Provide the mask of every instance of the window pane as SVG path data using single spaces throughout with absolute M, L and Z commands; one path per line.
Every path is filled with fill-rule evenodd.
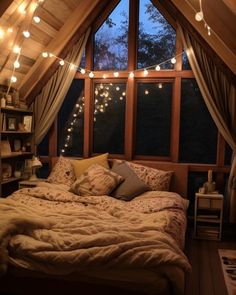
M 94 47 L 94 70 L 123 70 L 127 69 L 128 51 L 128 27 L 129 5 L 129 1 L 125 0 L 121 0 L 120 2 L 95 34 Z
M 108 83 L 100 84 L 96 83 L 95 86 L 94 111 L 94 125 L 93 148 L 93 153 L 103 153 L 107 152 L 117 154 L 124 154 L 124 139 L 125 117 L 125 106 L 126 88 L 126 84 L 122 83 Z
M 172 91 L 172 83 L 166 83 L 138 83 L 137 88 L 137 111 L 136 134 L 136 154 L 141 155 L 169 156 L 170 152 L 170 141 L 171 119 Z
M 182 69 L 185 70 L 191 70 L 191 66 L 190 66 L 186 52 L 185 51 L 182 55 Z
M 140 0 L 139 15 L 138 55 L 138 68 L 142 68 L 158 64 L 163 62 L 171 58 L 175 55 L 175 45 L 176 33 L 172 26 L 168 22 L 151 2 L 150 0 Z M 166 69 L 172 69 L 174 65 L 170 62 L 166 62 L 161 65 L 161 68 Z
M 41 156 L 47 156 L 49 153 L 49 132 L 48 132 L 40 143 L 37 147 L 37 154 Z
M 69 156 L 83 156 L 83 139 L 84 117 L 84 99 L 83 95 L 84 89 L 84 81 L 75 79 L 72 83 L 70 88 L 66 96 L 58 116 L 58 154 L 61 154 Z
M 181 102 L 181 113 L 180 136 L 180 147 L 179 160 L 182 162 L 205 163 L 216 163 L 217 135 L 217 129 L 210 115 L 204 102 L 196 81 L 193 79 L 182 79 Z

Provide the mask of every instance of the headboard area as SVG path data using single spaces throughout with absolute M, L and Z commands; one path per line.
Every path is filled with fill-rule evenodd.
M 172 171 L 175 173 L 172 177 L 170 190 L 177 193 L 181 195 L 182 197 L 187 198 L 187 194 L 188 174 L 188 165 L 184 164 L 168 162 L 161 162 L 146 160 L 134 160 L 132 162 L 150 167 L 157 169 L 168 171 Z M 58 158 L 59 157 L 52 157 L 51 159 L 51 163 L 52 167 L 54 166 Z M 77 159 L 75 158 L 70 158 L 73 159 Z

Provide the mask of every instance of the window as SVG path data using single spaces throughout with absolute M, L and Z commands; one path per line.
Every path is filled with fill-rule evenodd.
M 169 156 L 170 152 L 170 139 L 171 117 L 172 93 L 172 82 L 158 82 L 156 83 L 138 83 L 137 88 L 137 111 L 136 134 L 136 155 L 142 155 Z
M 121 0 L 120 2 L 114 10 L 109 16 L 96 33 L 94 43 L 94 70 L 123 70 L 127 69 L 128 53 L 128 14 L 129 16 L 128 1 L 126 0 Z
M 138 45 L 138 68 L 142 68 L 158 64 L 172 58 L 175 54 L 175 46 L 176 32 L 172 27 L 157 9 L 151 2 L 150 0 L 140 0 L 139 13 L 139 22 Z M 173 69 L 173 65 L 170 61 L 166 63 L 162 64 L 161 68 L 169 69 Z
M 124 154 L 124 139 L 125 117 L 125 110 L 126 88 L 126 83 L 95 83 L 94 100 L 94 123 L 93 146 L 93 153 L 103 153 L 107 152 L 117 154 Z
M 179 158 L 181 162 L 204 163 L 216 163 L 217 132 L 216 127 L 206 107 L 195 79 L 182 79 L 181 104 L 181 113 L 180 136 L 180 151 Z
M 83 138 L 84 116 L 84 98 L 83 94 L 84 84 L 83 80 L 74 80 L 66 96 L 62 106 L 58 115 L 58 154 L 62 154 L 68 156 L 83 156 Z

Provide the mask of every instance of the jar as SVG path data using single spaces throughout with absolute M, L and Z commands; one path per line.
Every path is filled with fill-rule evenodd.
M 1 107 L 4 108 L 6 107 L 6 100 L 3 96 L 1 99 Z

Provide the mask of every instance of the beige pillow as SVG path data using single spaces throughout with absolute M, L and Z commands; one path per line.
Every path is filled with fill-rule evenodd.
M 97 164 L 92 164 L 72 185 L 70 191 L 78 195 L 85 196 L 92 195 L 96 196 L 103 195 L 109 195 L 111 191 L 113 191 L 124 179 L 123 177 Z
M 71 160 L 66 158 L 62 156 L 60 156 L 58 160 L 54 166 L 48 178 L 47 179 L 48 182 L 58 184 L 62 184 L 66 185 L 71 186 L 73 182 L 74 182 L 76 178 L 74 172 L 74 170 L 71 163 Z
M 156 191 L 169 191 L 170 187 L 171 178 L 173 174 L 173 171 L 166 171 L 153 168 L 127 161 L 126 163 L 145 184 L 149 186 L 151 190 Z
M 106 153 L 104 154 L 86 159 L 80 160 L 71 160 L 72 166 L 73 166 L 76 177 L 77 178 L 79 178 L 90 166 L 94 164 L 98 164 L 103 167 L 109 169 L 108 158 L 108 153 Z

